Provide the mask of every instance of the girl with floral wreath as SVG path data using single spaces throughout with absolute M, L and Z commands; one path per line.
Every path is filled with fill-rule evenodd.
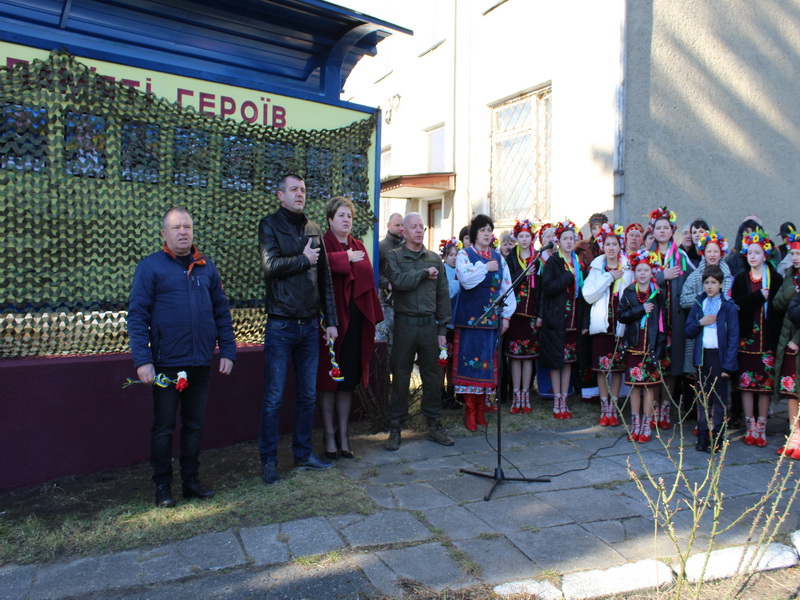
M 458 252 L 456 262 L 457 280 L 462 287 L 453 316 L 455 331 L 454 344 L 455 382 L 455 393 L 464 395 L 465 405 L 465 428 L 475 432 L 478 424 L 487 425 L 483 415 L 485 405 L 498 384 L 497 351 L 498 335 L 506 331 L 510 319 L 516 308 L 516 300 L 513 294 L 507 295 L 502 315 L 494 309 L 486 318 L 482 318 L 494 301 L 512 287 L 507 263 L 498 251 L 492 247 L 494 225 L 490 217 L 480 214 L 473 218 L 468 235 L 473 245 Z M 502 322 L 498 329 L 498 322 L 501 318 Z
M 670 416 L 671 398 L 674 388 L 675 377 L 683 374 L 685 357 L 685 326 L 686 312 L 680 307 L 680 297 L 683 285 L 693 268 L 685 252 L 673 239 L 676 228 L 676 214 L 665 207 L 654 209 L 650 214 L 649 228 L 653 231 L 654 243 L 648 250 L 655 252 L 660 269 L 656 273 L 656 280 L 664 297 L 664 315 L 668 351 L 661 362 L 664 375 L 665 393 L 663 398 L 655 400 L 653 425 L 666 429 L 671 427 Z
M 658 253 L 642 248 L 637 254 L 628 258 L 634 271 L 634 283 L 625 288 L 620 299 L 617 319 L 626 326 L 624 336 L 626 348 L 623 360 L 626 383 L 631 386 L 630 398 L 631 414 L 629 441 L 649 442 L 651 437 L 653 405 L 657 390 L 663 383 L 660 363 L 665 352 L 666 340 L 664 295 L 656 283 L 654 275 L 660 270 Z
M 621 225 L 611 225 L 604 223 L 595 237 L 604 253 L 592 261 L 582 292 L 587 303 L 591 305 L 589 313 L 589 331 L 592 341 L 591 369 L 597 373 L 601 407 L 600 426 L 619 426 L 616 409 L 622 382 L 623 367 L 622 363 L 623 347 L 617 333 L 618 320 L 617 316 L 620 294 L 634 279 L 628 260 L 621 252 L 624 230 Z
M 746 426 L 745 444 L 766 447 L 766 422 L 775 382 L 775 352 L 781 325 L 782 315 L 772 305 L 782 283 L 782 278 L 767 260 L 776 250 L 764 230 L 757 229 L 743 238 L 741 251 L 747 259 L 747 269 L 734 278 L 732 289 L 732 298 L 739 308 L 739 323 L 741 339 L 739 350 L 739 376 L 735 385 L 742 395 L 742 403 Z M 754 417 L 754 403 L 757 395 L 758 401 L 758 417 Z
M 775 370 L 780 373 L 772 400 L 786 397 L 788 408 L 789 435 L 786 443 L 776 452 L 800 461 L 800 422 L 798 418 L 798 372 L 800 368 L 800 357 L 797 352 L 800 345 L 800 327 L 795 326 L 790 319 L 788 309 L 790 303 L 800 290 L 800 233 L 792 230 L 785 238 L 787 250 L 791 263 L 784 273 L 784 281 L 773 303 L 777 312 L 785 312 L 783 320 L 777 348 Z
M 645 229 L 640 223 L 631 223 L 625 230 L 624 244 L 622 254 L 627 257 L 631 256 L 637 253 L 644 243 L 644 237 Z
M 516 222 L 513 232 L 517 245 L 511 249 L 508 258 L 510 277 L 512 284 L 531 265 L 527 276 L 521 279 L 515 288 L 516 310 L 510 320 L 509 327 L 504 337 L 504 354 L 509 360 L 513 390 L 511 414 L 530 413 L 530 391 L 536 359 L 539 348 L 537 321 L 537 298 L 539 277 L 535 263 L 538 258 L 532 247 L 535 231 L 533 223 L 527 219 Z
M 549 370 L 554 395 L 553 414 L 556 419 L 572 418 L 567 402 L 573 363 L 577 362 L 577 348 L 578 332 L 583 321 L 583 310 L 584 302 L 580 294 L 583 285 L 585 265 L 581 262 L 574 250 L 575 244 L 582 236 L 573 221 L 566 220 L 556 225 L 555 237 L 559 249 L 546 261 L 541 280 L 540 314 L 542 321 L 540 332 L 540 363 Z

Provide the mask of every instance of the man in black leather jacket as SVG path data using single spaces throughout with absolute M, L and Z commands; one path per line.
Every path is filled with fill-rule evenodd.
M 265 384 L 260 423 L 259 448 L 264 482 L 269 485 L 278 481 L 277 454 L 279 415 L 289 361 L 293 361 L 295 377 L 295 392 L 293 449 L 295 466 L 306 469 L 324 469 L 333 466 L 313 453 L 311 438 L 316 394 L 316 379 L 319 348 L 319 317 L 323 315 L 327 326 L 326 337 L 334 340 L 337 336 L 337 322 L 331 275 L 319 227 L 303 215 L 306 191 L 303 179 L 299 175 L 289 174 L 280 179 L 277 195 L 281 205 L 277 212 L 262 218 L 259 227 L 259 240 L 262 266 L 265 278 L 267 319 L 264 342 Z

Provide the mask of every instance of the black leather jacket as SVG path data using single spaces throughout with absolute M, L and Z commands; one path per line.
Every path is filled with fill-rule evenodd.
M 265 309 L 269 316 L 294 319 L 315 319 L 324 314 L 327 326 L 338 326 L 331 275 L 320 228 L 301 214 L 295 214 L 282 207 L 278 211 L 263 218 L 259 226 L 259 239 L 261 259 L 265 282 Z M 320 248 L 319 259 L 316 265 L 311 266 L 303 251 L 309 238 L 312 238 L 312 248 Z
M 644 305 L 639 302 L 636 290 L 636 281 L 624 289 L 620 297 L 618 312 L 618 320 L 626 325 L 624 340 L 628 348 L 634 348 L 638 345 L 641 318 L 645 315 Z M 664 302 L 664 295 L 661 291 L 652 300 L 654 307 L 646 321 L 648 346 L 653 357 L 660 361 L 666 354 L 666 344 L 667 332 L 659 330 L 659 322 L 663 320 Z

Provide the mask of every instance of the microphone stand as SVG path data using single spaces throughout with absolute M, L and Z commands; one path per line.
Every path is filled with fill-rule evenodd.
M 495 310 L 500 318 L 497 319 L 498 339 L 495 351 L 498 363 L 498 384 L 496 390 L 498 409 L 497 414 L 497 433 L 496 454 L 497 462 L 493 474 L 486 473 L 460 468 L 460 472 L 466 474 L 493 480 L 493 485 L 482 500 L 489 501 L 494 491 L 499 484 L 507 481 L 520 482 L 532 482 L 543 483 L 550 482 L 549 478 L 506 477 L 502 468 L 502 434 L 501 419 L 502 409 L 500 408 L 501 390 L 500 382 L 502 377 L 502 358 L 501 354 L 502 344 L 502 315 L 508 295 L 514 292 L 517 284 L 529 275 L 536 263 L 535 259 L 530 262 L 506 292 L 498 297 L 478 320 L 478 322 L 486 321 Z

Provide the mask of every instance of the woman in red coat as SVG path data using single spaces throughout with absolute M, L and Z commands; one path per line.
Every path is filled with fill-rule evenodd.
M 334 346 L 337 361 L 343 381 L 334 381 L 330 372 L 332 368 L 329 352 L 323 336 L 320 336 L 321 347 L 317 379 L 317 388 L 321 401 L 324 432 L 325 456 L 334 459 L 339 457 L 354 458 L 348 439 L 348 430 L 352 393 L 359 384 L 367 387 L 369 377 L 368 366 L 373 351 L 376 324 L 384 319 L 375 287 L 374 271 L 363 243 L 350 235 L 355 208 L 351 200 L 343 197 L 333 197 L 325 207 L 329 228 L 323 239 L 333 282 L 339 333 Z

